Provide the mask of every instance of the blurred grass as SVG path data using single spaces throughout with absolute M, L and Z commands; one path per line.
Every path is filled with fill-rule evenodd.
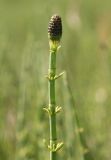
M 56 87 L 57 101 L 59 105 L 63 106 L 63 111 L 58 117 L 58 138 L 63 140 L 65 144 L 63 150 L 59 152 L 58 159 L 79 160 L 111 160 L 111 135 L 110 133 L 111 129 L 110 124 L 111 120 L 110 116 L 111 112 L 110 102 L 111 90 L 111 76 L 110 72 L 111 66 L 110 44 L 111 40 L 111 23 L 110 19 L 111 11 L 111 1 L 109 0 L 103 1 L 97 0 L 72 1 L 74 0 L 65 1 L 61 0 L 61 1 L 25 0 L 19 1 L 9 0 L 1 0 L 0 3 L 0 160 L 33 160 L 48 159 L 48 152 L 42 141 L 44 138 L 49 139 L 48 118 L 42 110 L 42 108 L 48 104 L 48 94 L 47 81 L 43 76 L 47 74 L 48 64 L 48 51 L 47 28 L 49 19 L 52 14 L 58 13 L 62 16 L 63 22 L 63 30 L 62 47 L 58 57 L 58 73 L 62 70 L 66 70 L 68 77 L 68 85 L 70 86 L 72 96 L 75 100 L 73 105 L 70 99 L 70 93 L 63 81 L 63 79 L 58 80 Z M 76 132 L 79 128 L 83 128 L 82 139 L 80 133 Z M 79 127 L 75 116 L 75 115 L 75 109 L 79 122 Z M 85 146 L 87 149 L 84 153 Z

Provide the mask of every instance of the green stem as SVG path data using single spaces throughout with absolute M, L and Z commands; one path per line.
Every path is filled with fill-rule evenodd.
M 56 51 L 50 51 L 49 64 L 49 78 L 50 76 L 49 83 L 49 108 L 51 113 L 49 117 L 50 129 L 50 146 L 51 150 L 50 151 L 50 160 L 56 160 L 56 151 L 54 151 L 54 148 L 56 148 L 57 140 L 56 125 L 56 114 L 55 110 L 56 106 L 55 93 L 55 80 L 54 78 L 56 74 Z

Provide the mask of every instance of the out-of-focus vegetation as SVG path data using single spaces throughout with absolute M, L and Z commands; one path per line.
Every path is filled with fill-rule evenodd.
M 75 0 L 46 0 L 48 1 L 40 0 L 15 0 L 1 0 L 0 3 L 0 160 L 49 160 L 49 153 L 44 144 L 43 139 L 49 140 L 49 127 L 47 114 L 43 112 L 42 108 L 48 104 L 48 93 L 47 80 L 44 78 L 47 73 L 48 65 L 48 57 L 49 53 L 47 34 L 47 28 L 50 17 L 55 13 L 57 13 L 61 15 L 63 22 L 63 30 L 62 47 L 58 57 L 58 73 L 63 70 L 66 70 L 67 76 L 58 80 L 56 84 L 57 104 L 63 107 L 63 112 L 60 113 L 57 118 L 57 125 L 58 139 L 63 140 L 65 144 L 63 149 L 59 151 L 58 160 L 111 160 L 111 102 L 110 98 L 111 94 L 111 49 L 110 45 L 111 41 L 111 0 L 85 0 L 81 1 Z

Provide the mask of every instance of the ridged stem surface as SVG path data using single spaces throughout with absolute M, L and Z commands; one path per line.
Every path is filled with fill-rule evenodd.
M 50 51 L 49 64 L 49 74 L 50 78 L 49 83 L 49 108 L 51 112 L 50 117 L 49 115 L 50 131 L 50 147 L 53 148 L 55 147 L 57 142 L 56 143 L 57 139 L 56 126 L 56 114 L 55 109 L 56 105 L 55 92 L 55 80 L 54 78 L 56 74 L 56 54 L 55 52 L 57 51 Z M 55 152 L 51 150 L 50 151 L 50 160 L 56 160 L 56 150 Z

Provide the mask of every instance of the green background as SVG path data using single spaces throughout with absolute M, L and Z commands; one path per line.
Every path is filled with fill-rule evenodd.
M 63 33 L 60 50 L 57 54 L 57 74 L 64 70 L 68 73 L 65 75 L 56 82 L 56 97 L 57 105 L 63 106 L 63 111 L 57 115 L 57 125 L 58 141 L 64 141 L 64 148 L 58 152 L 58 160 L 111 160 L 111 87 L 111 49 L 110 45 L 111 41 L 111 0 L 25 0 L 1 0 L 0 3 L 0 160 L 49 160 L 49 152 L 45 145 L 49 140 L 49 132 L 48 115 L 41 109 L 48 105 L 48 83 L 45 77 L 48 71 L 48 67 L 49 47 L 47 35 L 48 22 L 53 14 L 57 13 L 62 16 L 63 28 Z

